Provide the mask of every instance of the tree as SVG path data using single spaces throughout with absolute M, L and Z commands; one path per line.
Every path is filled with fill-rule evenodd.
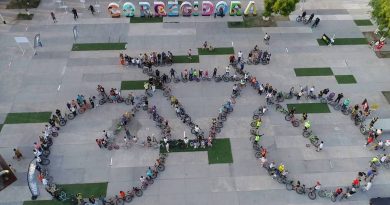
M 390 35 L 390 0 L 371 0 L 369 4 L 373 9 L 371 13 L 372 19 L 377 23 L 380 30 L 383 31 L 382 34 L 384 36 L 389 37 Z
M 270 13 L 280 14 L 284 16 L 288 16 L 289 14 L 295 10 L 295 7 L 299 0 L 264 0 L 265 10 L 264 14 L 272 14 Z

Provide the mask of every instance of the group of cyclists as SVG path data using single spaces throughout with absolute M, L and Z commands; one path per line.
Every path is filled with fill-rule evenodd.
M 170 51 L 164 52 L 164 51 L 160 53 L 156 52 L 150 52 L 149 54 L 145 53 L 144 54 L 140 53 L 138 57 L 132 57 L 122 53 L 119 54 L 120 62 L 121 65 L 128 65 L 139 66 L 137 67 L 141 68 L 144 66 L 151 68 L 153 66 L 172 65 L 173 63 L 173 55 Z
M 306 11 L 302 11 L 304 12 L 296 18 L 297 23 L 298 22 L 302 22 L 301 21 L 305 24 L 307 24 L 311 23 L 314 18 L 314 13 L 311 14 L 308 19 L 306 19 L 306 15 L 307 15 Z M 313 28 L 318 26 L 319 22 L 320 22 L 320 18 L 316 17 L 314 21 L 314 22 L 311 27 Z
M 244 60 L 242 51 L 239 51 L 237 59 L 236 59 L 235 55 L 231 55 L 229 58 L 229 63 L 237 68 L 239 65 L 242 71 L 244 67 L 243 64 L 252 64 L 256 65 L 260 63 L 264 65 L 269 64 L 269 63 L 271 59 L 271 54 L 269 51 L 260 49 L 259 48 L 256 44 L 255 47 L 248 53 L 248 57 L 246 61 Z

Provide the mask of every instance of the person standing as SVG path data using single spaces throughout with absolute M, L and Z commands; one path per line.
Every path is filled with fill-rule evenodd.
M 371 129 L 374 125 L 378 119 L 378 117 L 374 117 L 369 124 L 369 129 Z
M 23 157 L 23 156 L 19 149 L 15 148 L 13 150 L 15 155 L 14 156 L 13 158 L 18 160 L 19 162 Z
M 192 50 L 190 48 L 188 51 L 188 59 L 191 60 L 192 60 Z
M 243 56 L 243 55 L 242 51 L 239 51 L 238 53 L 238 57 L 237 62 L 240 62 Z
M 316 150 L 318 152 L 322 150 L 323 148 L 324 143 L 325 142 L 321 141 Z
M 344 93 L 339 93 L 337 97 L 334 102 L 340 103 L 340 100 L 344 97 L 343 94 Z
M 89 9 L 91 12 L 93 16 L 95 12 L 93 5 L 90 5 L 89 8 Z
M 213 78 L 215 78 L 217 73 L 217 68 L 215 67 L 213 71 Z
M 72 12 L 74 16 L 74 20 L 78 19 L 78 14 L 76 9 L 74 8 L 72 8 Z
M 166 148 L 166 152 L 169 152 L 169 143 L 167 142 L 165 146 Z
M 57 22 L 54 12 L 51 12 L 50 14 L 54 23 L 56 23 Z

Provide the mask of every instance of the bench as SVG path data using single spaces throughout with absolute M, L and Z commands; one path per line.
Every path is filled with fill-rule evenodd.
M 378 119 L 378 121 L 374 124 L 374 128 L 377 129 L 383 129 L 383 132 L 390 132 L 390 118 L 387 118 L 383 119 Z

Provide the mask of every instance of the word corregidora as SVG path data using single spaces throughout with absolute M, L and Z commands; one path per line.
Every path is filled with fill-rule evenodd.
M 199 1 L 195 1 L 192 3 L 188 1 L 184 1 L 179 5 L 179 1 L 168 1 L 166 6 L 163 1 L 154 1 L 152 6 L 149 2 L 144 2 L 140 1 L 138 4 L 139 8 L 139 12 L 141 17 L 150 16 L 156 16 L 161 17 L 168 16 L 175 17 L 180 15 L 185 16 L 200 16 L 198 15 L 207 16 L 215 15 L 222 16 L 228 13 L 232 16 L 241 16 L 242 14 L 247 15 L 256 15 L 257 13 L 256 5 L 254 1 L 249 1 L 244 10 L 240 1 L 231 1 L 229 7 L 227 1 L 220 1 L 214 5 L 211 1 L 202 1 L 201 6 L 202 10 L 199 12 Z M 131 17 L 135 16 L 136 8 L 134 4 L 130 2 L 123 3 L 122 9 L 119 4 L 113 2 L 108 5 L 108 10 L 112 17 L 120 17 L 122 13 L 125 17 Z

